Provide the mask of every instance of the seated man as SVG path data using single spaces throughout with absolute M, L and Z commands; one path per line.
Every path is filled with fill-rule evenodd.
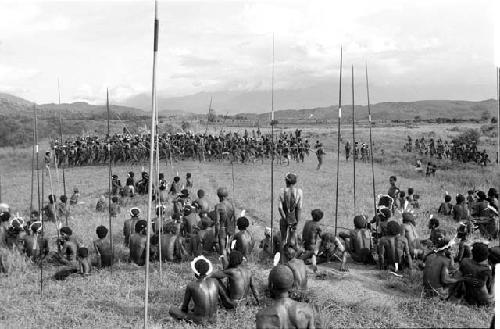
M 462 262 L 463 260 L 467 258 L 471 258 L 471 251 L 469 245 L 468 238 L 468 234 L 467 227 L 464 223 L 460 223 L 459 227 L 457 229 L 457 236 L 456 236 L 459 241 L 459 247 L 458 254 L 454 257 L 454 262 L 458 264 Z
M 486 208 L 481 211 L 481 216 L 472 222 L 477 225 L 480 232 L 482 236 L 490 240 L 497 238 L 498 232 L 498 212 L 495 208 L 490 205 L 489 204 Z
M 130 261 L 142 267 L 145 263 L 146 252 L 147 228 L 147 222 L 144 220 L 139 220 L 135 225 L 135 234 L 130 237 Z
M 36 221 L 38 222 L 33 222 L 30 226 L 30 230 L 32 231 L 31 235 L 25 237 L 24 250 L 27 256 L 34 261 L 36 261 L 41 258 L 43 258 L 48 255 L 49 251 L 48 240 L 41 237 L 41 231 L 42 225 L 40 221 Z
M 493 282 L 492 270 L 488 263 L 488 247 L 485 243 L 477 242 L 472 245 L 472 259 L 468 258 L 464 259 L 460 265 L 460 271 L 465 279 L 465 300 L 472 305 L 490 305 L 494 303 Z
M 347 256 L 346 251 L 344 246 L 338 237 L 331 233 L 323 233 L 321 236 L 321 241 L 318 253 L 316 259 L 317 264 L 326 263 L 333 261 L 341 261 L 340 271 L 348 271 L 346 263 Z M 316 270 L 315 264 L 313 263 L 313 270 Z M 312 261 L 314 262 L 314 257 Z
M 280 265 L 276 265 L 271 271 L 269 275 L 269 281 L 274 301 L 272 305 L 260 310 L 256 315 L 256 329 L 283 328 L 322 328 L 321 322 L 318 313 L 314 311 L 313 307 L 307 303 L 297 302 L 289 298 L 288 291 L 293 288 L 294 280 L 294 276 L 292 271 L 288 266 Z
M 161 237 L 161 253 L 162 261 L 183 261 L 188 259 L 189 255 L 185 245 L 185 240 L 180 234 L 180 223 L 177 222 L 176 225 L 172 226 L 172 231 L 169 232 Z M 157 239 L 154 240 L 155 244 L 158 244 Z
M 428 224 L 428 228 L 431 230 L 430 233 L 429 239 L 420 241 L 422 244 L 427 246 L 427 247 L 431 248 L 436 245 L 438 241 L 441 237 L 445 235 L 443 231 L 442 230 L 438 228 L 440 224 L 438 219 L 433 217 L 433 215 L 431 215 Z
M 469 220 L 469 209 L 466 204 L 465 199 L 466 198 L 462 195 L 460 194 L 456 196 L 456 205 L 453 206 L 452 210 L 452 214 L 453 218 L 456 222 Z
M 270 258 L 272 258 L 276 252 L 279 252 L 280 246 L 280 236 L 279 232 L 275 232 L 272 241 L 273 242 L 271 245 L 271 228 L 266 226 L 264 234 L 264 239 L 260 241 L 259 248 L 261 248 L 262 249 L 260 257 L 262 260 Z
M 424 292 L 427 297 L 437 296 L 443 299 L 447 299 L 455 289 L 456 283 L 461 281 L 464 279 L 458 279 L 452 278 L 449 274 L 449 270 L 451 263 L 451 259 L 446 255 L 449 247 L 448 240 L 444 238 L 444 235 L 438 234 L 435 245 L 438 249 L 424 258 L 425 266 L 423 270 L 423 280 Z
M 234 249 L 238 251 L 246 258 L 250 255 L 253 249 L 254 245 L 254 240 L 251 234 L 247 230 L 249 223 L 248 219 L 245 217 L 240 217 L 237 221 L 237 226 L 239 231 L 234 235 L 235 245 Z
M 84 247 L 80 247 L 82 248 L 78 248 L 76 260 L 78 261 L 75 265 L 56 272 L 54 275 L 54 280 L 64 280 L 72 274 L 77 273 L 84 276 L 90 275 L 91 271 L 91 265 L 88 256 L 88 249 Z
M 344 239 L 346 244 L 346 248 L 354 262 L 359 262 L 365 264 L 375 264 L 373 257 L 371 253 L 373 247 L 371 237 L 371 231 L 367 227 L 367 221 L 365 216 L 359 215 L 354 217 L 354 230 L 350 230 L 348 234 L 343 232 L 339 233 L 339 237 Z
M 257 303 L 259 303 L 259 298 L 258 293 L 253 282 L 252 272 L 242 264 L 243 256 L 238 250 L 232 250 L 229 255 L 229 261 L 224 270 L 213 273 L 210 277 L 218 279 L 223 287 L 222 279 L 227 278 L 227 292 L 230 299 L 235 302 L 238 303 L 247 297 L 250 289 Z
M 420 244 L 420 240 L 418 238 L 418 234 L 415 225 L 415 221 L 414 217 L 412 213 L 402 213 L 402 219 L 403 223 L 402 225 L 402 229 L 404 233 L 403 236 L 408 240 L 409 250 L 410 254 L 413 259 L 422 258 L 423 256 L 423 249 Z
M 446 194 L 445 197 L 444 202 L 440 204 L 438 211 L 438 214 L 441 214 L 447 216 L 451 215 L 452 213 L 453 205 L 452 207 L 451 201 L 452 199 L 450 195 Z
M 195 233 L 195 227 L 198 231 L 200 219 L 198 215 L 193 211 L 193 207 L 189 204 L 185 204 L 184 207 L 183 212 L 183 216 L 182 235 L 185 237 L 189 237 L 190 235 Z
M 130 236 L 134 234 L 135 230 L 135 226 L 138 221 L 139 221 L 140 209 L 136 207 L 132 207 L 129 211 L 131 218 L 124 221 L 123 231 L 124 239 L 124 244 L 127 248 L 129 246 Z
M 57 262 L 61 264 L 70 266 L 74 267 L 78 266 L 76 257 L 78 248 L 80 247 L 80 243 L 72 236 L 73 234 L 72 230 L 68 227 L 62 227 L 60 230 L 60 238 L 58 242 L 60 247 L 58 253 L 54 254 L 53 259 Z
M 203 256 L 199 256 L 191 262 L 191 268 L 195 274 L 196 280 L 189 283 L 186 288 L 182 305 L 180 308 L 172 306 L 169 310 L 169 314 L 176 320 L 184 320 L 193 322 L 199 324 L 215 323 L 216 319 L 219 299 L 224 307 L 228 309 L 235 308 L 236 304 L 230 300 L 226 293 L 224 288 L 220 284 L 217 279 L 208 277 L 212 271 L 212 265 L 210 261 Z M 189 311 L 189 305 L 192 299 L 194 304 L 193 311 Z
M 396 221 L 390 221 L 387 226 L 387 232 L 388 234 L 380 239 L 378 247 L 379 263 L 379 270 L 385 270 L 396 271 L 402 270 L 404 265 L 408 265 L 408 268 L 412 269 L 412 258 L 409 251 L 408 240 L 400 235 L 401 227 Z
M 306 221 L 302 233 L 302 241 L 305 252 L 300 256 L 303 261 L 312 257 L 313 269 L 316 270 L 316 256 L 318 253 L 321 233 L 321 229 L 319 223 L 323 217 L 323 212 L 319 209 L 315 209 L 311 211 L 312 220 Z
M 198 232 L 198 241 L 199 243 L 198 254 L 205 253 L 209 253 L 214 251 L 214 247 L 215 237 L 214 229 L 212 227 L 208 227 L 208 223 L 207 222 L 202 220 L 200 224 L 200 229 Z
M 98 239 L 93 241 L 94 248 L 96 253 L 99 257 L 98 262 L 100 267 L 107 267 L 112 266 L 113 260 L 112 251 L 109 239 L 105 239 L 108 233 L 108 229 L 103 226 L 97 226 L 96 232 Z
M 105 196 L 103 195 L 101 195 L 96 205 L 96 210 L 97 212 L 101 212 L 103 213 L 107 211 L 108 209 L 108 207 L 105 200 Z
M 79 190 L 77 187 L 74 187 L 73 193 L 71 197 L 70 198 L 70 205 L 76 205 L 78 204 L 78 200 L 80 195 Z
M 296 250 L 285 245 L 284 250 L 285 256 L 287 260 L 286 265 L 292 270 L 294 277 L 294 283 L 292 288 L 295 290 L 299 290 L 303 291 L 307 289 L 307 279 L 306 266 L 303 260 L 296 258 Z

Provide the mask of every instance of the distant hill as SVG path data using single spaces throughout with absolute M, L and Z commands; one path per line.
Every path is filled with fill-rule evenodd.
M 85 102 L 80 102 L 57 104 L 52 103 L 39 105 L 19 97 L 4 93 L 0 93 L 0 115 L 11 117 L 24 117 L 33 115 L 33 107 L 36 105 L 38 116 L 42 119 L 58 116 L 60 112 L 63 119 L 79 119 L 102 118 L 107 117 L 107 109 L 105 105 L 92 105 Z M 136 108 L 119 105 L 110 105 L 110 113 L 112 119 L 118 119 L 118 117 L 123 120 L 135 117 L 143 117 L 151 115 L 142 110 Z
M 498 108 L 497 101 L 493 99 L 478 102 L 464 101 L 440 100 L 430 100 L 411 102 L 384 102 L 371 105 L 372 120 L 413 120 L 418 118 L 424 120 L 436 119 L 438 118 L 468 120 L 469 119 L 480 119 L 486 112 L 491 117 L 496 115 Z M 275 120 L 283 119 L 310 120 L 335 120 L 338 116 L 338 106 L 329 106 L 310 109 L 290 110 L 283 110 L 275 111 Z M 357 105 L 354 110 L 356 120 L 368 120 L 368 107 Z M 260 114 L 246 113 L 238 114 L 250 120 L 258 120 L 265 121 L 270 119 L 270 112 Z M 342 106 L 342 120 L 352 120 L 352 105 L 347 104 Z

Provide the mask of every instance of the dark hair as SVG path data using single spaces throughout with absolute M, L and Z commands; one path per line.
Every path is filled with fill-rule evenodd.
M 406 197 L 405 196 L 405 192 L 404 191 L 400 191 L 399 193 L 399 197 L 402 198 Z
M 98 237 L 99 238 L 101 239 L 106 237 L 108 233 L 108 229 L 105 227 L 101 225 L 96 228 L 96 233 Z
M 204 190 L 200 189 L 197 191 L 198 198 L 202 198 L 206 195 L 205 194 Z
M 472 254 L 473 260 L 477 262 L 481 262 L 487 259 L 488 259 L 488 246 L 485 244 L 481 242 L 477 242 L 472 245 Z
M 8 212 L 4 212 L 0 213 L 0 222 L 5 222 L 9 220 L 10 218 L 10 213 Z
M 174 176 L 174 182 L 176 182 L 176 183 L 180 181 L 180 177 L 176 176 L 175 178 Z
M 390 176 L 390 180 L 392 180 L 397 181 L 397 177 L 395 176 Z
M 201 259 L 199 259 L 195 264 L 194 266 L 197 271 L 198 271 L 200 277 L 201 276 L 205 276 L 206 274 L 209 270 L 209 265 L 205 260 Z
M 60 197 L 60 201 L 64 203 L 68 202 L 67 201 L 67 196 L 65 195 L 61 195 Z
M 456 197 L 456 203 L 459 204 L 464 202 L 465 200 L 465 198 L 462 194 L 458 194 Z
M 229 262 L 228 266 L 229 268 L 233 268 L 241 264 L 243 260 L 243 256 L 242 253 L 236 250 L 234 250 L 230 252 L 229 257 Z
M 191 173 L 187 173 L 186 176 L 187 178 L 191 178 Z
M 147 222 L 144 220 L 139 220 L 135 225 L 135 232 L 137 233 L 141 233 L 147 226 Z
M 72 231 L 69 227 L 65 226 L 66 227 L 62 227 L 60 230 L 60 233 L 63 234 L 69 235 L 70 236 L 72 235 Z
M 440 224 L 438 219 L 433 217 L 433 219 L 432 217 L 429 221 L 429 225 L 435 228 L 439 227 Z
M 313 209 L 315 210 L 312 210 L 311 214 L 313 221 L 319 221 L 323 218 L 324 214 L 323 214 L 322 210 L 318 209 Z
M 366 227 L 367 223 L 365 216 L 359 215 L 358 215 L 354 217 L 354 227 L 357 229 L 362 229 Z
M 445 195 L 445 202 L 451 202 L 452 199 L 450 195 Z
M 285 182 L 290 185 L 293 185 L 297 183 L 297 175 L 292 173 L 288 173 L 285 178 Z
M 389 235 L 396 235 L 400 233 L 400 225 L 395 221 L 390 221 L 387 225 L 387 231 Z
M 249 222 L 247 218 L 245 217 L 239 217 L 237 221 L 237 226 L 239 230 L 243 230 L 249 227 Z
M 414 191 L 414 189 L 410 187 L 409 189 L 408 187 L 408 195 L 413 195 Z
M 117 196 L 113 196 L 112 198 L 112 202 L 115 203 L 119 202 L 118 201 L 118 197 Z

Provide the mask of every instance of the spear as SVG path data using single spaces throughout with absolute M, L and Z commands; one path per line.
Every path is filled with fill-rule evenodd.
M 340 156 L 340 138 L 341 116 L 341 93 L 342 71 L 342 47 L 341 45 L 340 60 L 340 67 L 339 90 L 339 98 L 338 115 L 337 146 L 337 159 L 336 182 L 336 195 L 335 218 L 335 229 L 334 233 L 336 237 L 337 234 L 338 212 L 338 205 L 339 183 L 339 178 Z
M 274 65 L 275 59 L 274 52 L 275 54 L 274 41 L 274 32 L 273 34 L 273 44 L 272 42 L 273 48 L 272 64 L 271 89 L 271 241 L 271 253 L 274 254 L 274 245 L 273 241 L 274 237 Z M 280 253 L 282 250 L 283 240 L 280 243 Z M 285 257 L 281 257 L 282 259 Z
M 107 99 L 106 103 L 107 109 L 107 123 L 108 145 L 108 187 L 109 191 L 108 214 L 109 232 L 110 246 L 112 253 L 110 269 L 112 273 L 112 268 L 114 260 L 114 251 L 112 233 L 111 210 L 112 186 L 111 178 L 112 174 L 111 150 L 110 129 L 110 118 L 109 95 L 109 91 L 107 88 Z
M 44 232 L 44 222 L 43 217 L 41 211 L 40 188 L 39 157 L 38 132 L 37 125 L 37 121 L 36 106 L 33 107 L 34 113 L 34 143 L 36 155 L 37 180 L 37 186 L 38 208 L 39 219 L 42 223 L 41 228 L 41 236 L 43 242 Z M 43 258 L 40 258 L 40 294 L 43 295 Z M 43 179 L 43 172 L 42 177 Z
M 209 113 L 207 117 L 206 127 L 205 134 L 205 136 L 208 130 L 208 126 L 210 114 L 212 102 L 212 95 L 211 97 L 209 107 Z
M 498 67 L 497 70 L 497 93 L 498 105 L 497 124 L 497 165 L 500 166 L 500 67 Z
M 30 217 L 33 211 L 33 207 L 34 187 L 34 177 L 35 157 L 35 142 L 36 144 L 35 137 L 35 126 L 33 122 L 33 131 L 32 135 L 33 139 L 32 150 L 32 159 L 31 178 L 31 187 L 30 206 Z
M 372 173 L 372 180 L 373 200 L 374 214 L 375 216 L 377 214 L 376 205 L 375 180 L 374 173 L 373 146 L 372 137 L 372 121 L 371 112 L 370 101 L 369 90 L 368 75 L 367 66 L 365 66 L 366 76 L 366 83 L 368 106 L 368 111 L 369 117 L 368 115 L 369 123 L 369 128 L 370 150 L 371 167 Z
M 148 328 L 148 304 L 149 280 L 150 236 L 151 217 L 152 197 L 153 193 L 152 186 L 153 177 L 152 177 L 154 166 L 153 167 L 154 157 L 154 145 L 156 122 L 156 68 L 158 44 L 159 21 L 158 18 L 157 1 L 155 0 L 155 5 L 154 9 L 155 13 L 154 28 L 154 45 L 152 79 L 152 105 L 151 128 L 150 158 L 150 165 L 149 170 L 150 174 L 150 178 L 148 182 L 148 200 L 147 223 L 147 232 L 145 266 L 145 284 L 144 307 L 144 328 Z
M 60 138 L 61 148 L 63 145 L 63 133 L 62 122 L 61 109 L 59 109 L 59 122 Z M 67 193 L 65 175 L 64 161 L 63 161 L 61 167 L 62 165 L 62 170 L 63 190 L 64 196 L 68 197 L 67 196 Z M 59 107 L 61 104 L 60 89 L 59 78 L 58 80 L 58 99 Z M 68 210 L 65 209 L 65 214 L 66 226 L 68 226 Z
M 159 176 L 160 168 L 160 164 L 159 159 L 160 161 L 159 145 L 160 143 L 158 130 L 158 124 L 159 120 L 158 115 L 159 115 L 157 110 L 155 111 L 156 127 L 156 156 L 156 165 L 155 163 L 156 171 L 155 177 L 156 187 L 155 193 L 156 197 L 156 205 L 162 206 L 159 193 L 160 181 Z M 156 222 L 158 227 L 159 223 L 159 233 L 158 237 L 159 253 L 160 260 L 159 265 L 159 269 L 160 279 L 162 278 L 161 245 L 161 233 L 163 213 L 163 207 L 161 207 L 158 214 L 159 214 Z M 154 179 L 151 176 L 150 179 Z
M 352 67 L 352 122 L 353 144 L 354 153 L 353 160 L 353 193 L 354 209 L 356 209 L 356 154 L 355 133 L 355 115 L 354 94 L 354 74 L 353 65 Z

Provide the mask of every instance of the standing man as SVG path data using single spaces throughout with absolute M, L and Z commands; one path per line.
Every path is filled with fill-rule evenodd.
M 280 189 L 278 207 L 281 218 L 280 220 L 281 248 L 286 244 L 293 240 L 296 229 L 301 216 L 303 194 L 301 189 L 295 187 L 297 180 L 297 175 L 292 173 L 286 173 L 285 179 L 286 187 Z
M 217 239 L 218 246 L 218 250 L 220 255 L 226 255 L 226 251 L 229 247 L 235 233 L 235 223 L 236 219 L 235 214 L 235 210 L 234 206 L 231 201 L 228 200 L 228 192 L 226 188 L 222 187 L 217 189 L 217 195 L 220 201 L 215 207 L 215 213 L 216 217 L 215 224 L 215 235 Z
M 323 155 L 325 155 L 326 154 L 323 148 L 323 145 L 318 141 L 316 141 L 315 148 L 318 161 L 318 165 L 316 169 L 319 170 L 321 167 L 323 163 Z
M 346 162 L 348 162 L 351 150 L 351 146 L 348 140 L 345 145 L 345 152 Z

